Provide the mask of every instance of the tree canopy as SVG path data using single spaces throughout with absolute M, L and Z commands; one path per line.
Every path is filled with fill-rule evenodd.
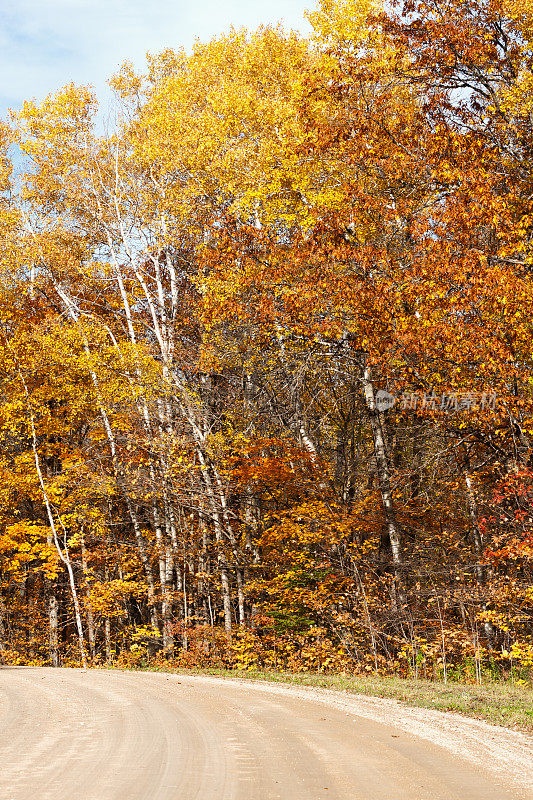
M 140 663 L 155 657 L 180 663 L 355 670 L 434 676 L 528 673 L 533 665 L 532 352 L 533 288 L 533 12 L 526 0 L 404 0 L 383 6 L 366 0 L 324 0 L 309 17 L 315 33 L 308 39 L 276 28 L 230 32 L 192 50 L 149 55 L 142 75 L 126 63 L 110 81 L 114 91 L 113 122 L 104 133 L 91 87 L 67 86 L 41 103 L 29 101 L 0 127 L 0 344 L 2 358 L 0 420 L 0 645 L 11 663 Z M 24 154 L 14 175 L 9 155 L 14 145 Z

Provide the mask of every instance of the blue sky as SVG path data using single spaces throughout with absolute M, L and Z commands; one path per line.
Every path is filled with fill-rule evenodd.
M 157 52 L 168 46 L 189 48 L 196 37 L 204 40 L 233 26 L 254 28 L 263 23 L 283 22 L 285 27 L 305 31 L 310 30 L 303 16 L 304 9 L 314 6 L 314 0 L 199 0 L 195 3 L 190 0 L 0 0 L 0 116 L 10 107 L 15 109 L 27 98 L 41 98 L 69 82 L 94 85 L 101 96 L 105 93 L 106 80 L 124 60 L 129 60 L 139 67 L 143 65 L 145 51 Z

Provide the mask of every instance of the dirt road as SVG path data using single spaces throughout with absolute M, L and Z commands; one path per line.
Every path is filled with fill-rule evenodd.
M 184 800 L 414 800 L 498 800 L 533 797 L 533 751 L 530 738 L 458 716 L 403 707 L 392 701 L 347 696 L 341 693 L 195 676 L 3 667 L 0 671 L 0 800 Z

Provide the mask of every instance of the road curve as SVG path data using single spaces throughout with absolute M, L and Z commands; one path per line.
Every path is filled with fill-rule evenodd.
M 424 800 L 507 800 L 514 798 L 533 800 L 533 751 L 529 737 L 452 715 L 403 707 L 395 702 L 350 696 L 341 693 L 195 676 L 109 671 L 3 667 L 0 671 L 0 800 L 184 800 Z

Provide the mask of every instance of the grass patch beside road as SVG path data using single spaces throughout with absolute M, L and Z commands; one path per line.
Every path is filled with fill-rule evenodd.
M 325 675 L 316 674 L 213 669 L 195 670 L 175 669 L 161 667 L 156 670 L 186 674 L 198 674 L 250 680 L 257 680 L 331 689 L 344 692 L 400 700 L 408 705 L 443 711 L 451 711 L 499 725 L 533 734 L 533 688 L 500 683 L 489 683 L 480 686 L 450 682 L 446 683 L 390 677 Z

